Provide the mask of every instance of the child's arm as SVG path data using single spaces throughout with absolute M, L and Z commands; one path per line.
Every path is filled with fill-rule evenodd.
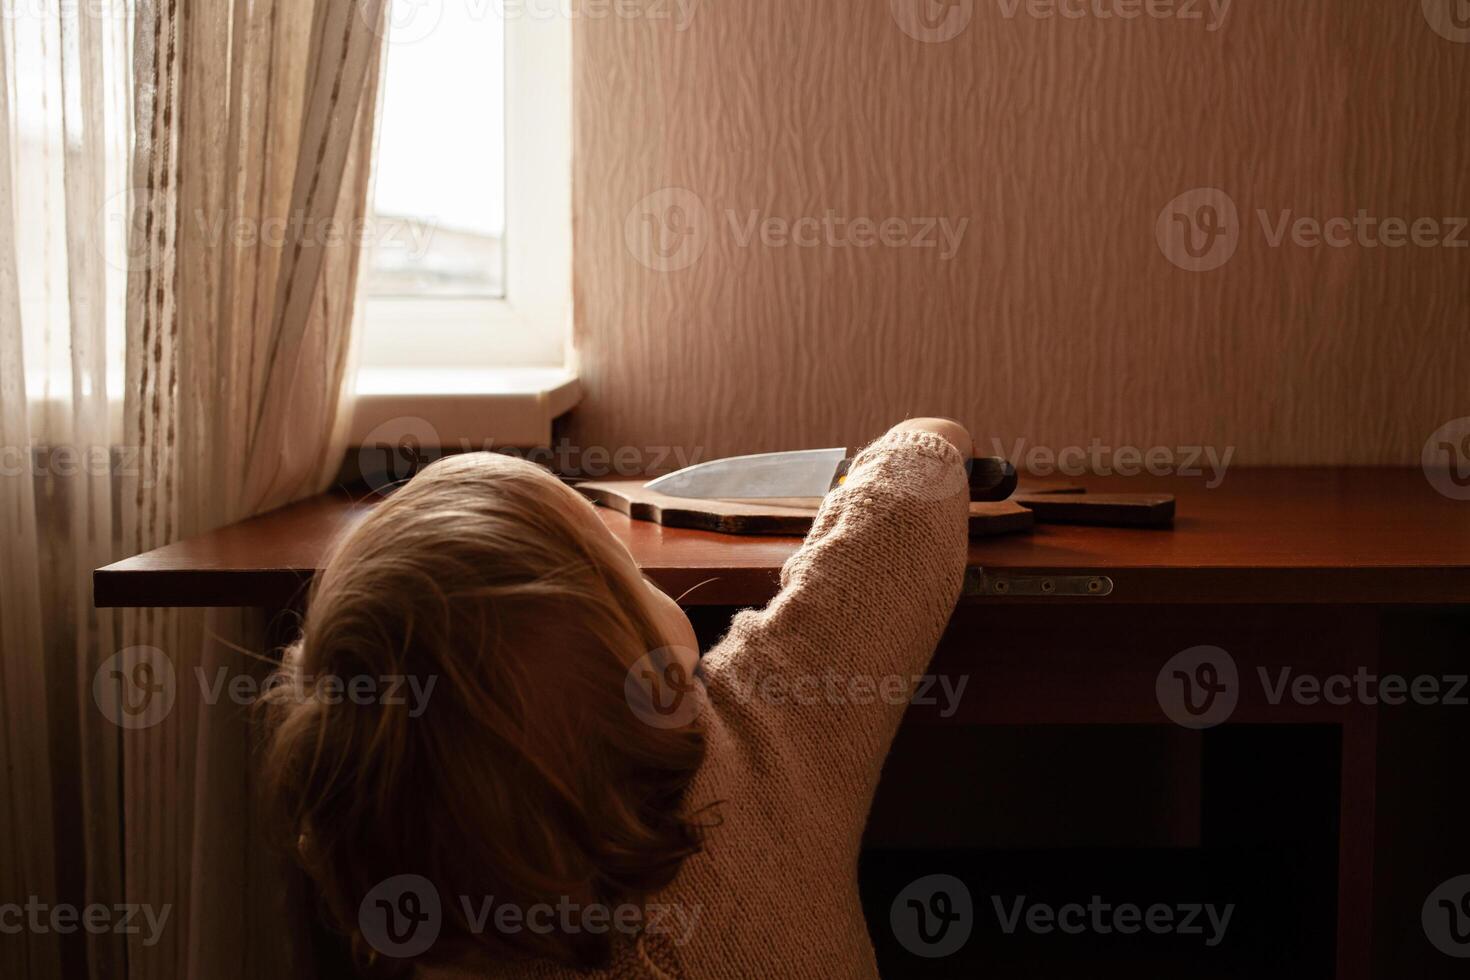
M 827 798 L 854 802 L 862 820 L 898 723 L 958 599 L 967 557 L 968 486 L 963 463 L 972 450 L 970 434 L 955 422 L 939 419 L 916 419 L 896 426 L 857 456 L 843 485 L 828 495 L 802 548 L 783 566 L 780 593 L 765 609 L 738 614 L 726 639 L 708 655 L 705 663 L 711 699 L 730 721 L 800 774 L 804 793 L 821 789 L 809 802 L 820 807 Z

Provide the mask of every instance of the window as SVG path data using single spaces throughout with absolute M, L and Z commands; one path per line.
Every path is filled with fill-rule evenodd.
M 501 17 L 475 15 L 469 4 L 447 3 L 432 30 L 424 34 L 418 23 L 429 16 L 422 2 L 400 0 L 391 7 L 389 60 L 385 63 L 375 178 L 376 247 L 366 271 L 368 295 L 388 297 L 503 297 L 505 208 L 504 25 Z
M 485 0 L 392 0 L 375 165 L 374 232 L 364 268 L 366 297 L 362 365 L 377 390 L 386 375 L 402 369 L 562 366 L 570 323 L 570 22 L 558 5 L 506 4 Z

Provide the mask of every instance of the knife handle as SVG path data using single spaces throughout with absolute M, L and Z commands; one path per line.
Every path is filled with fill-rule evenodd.
M 1017 487 L 1018 477 L 1013 465 L 1002 457 L 976 457 L 966 462 L 971 502 L 989 502 L 1005 500 L 1013 494 Z
M 980 457 L 965 461 L 965 465 L 968 477 L 970 501 L 975 502 L 988 502 L 1001 501 L 1010 497 L 1017 487 L 1017 473 L 1012 464 L 1000 457 Z M 838 467 L 832 482 L 833 489 L 844 483 L 853 459 L 844 459 Z

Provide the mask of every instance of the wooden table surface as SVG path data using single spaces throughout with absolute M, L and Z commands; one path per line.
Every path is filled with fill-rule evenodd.
M 1418 469 L 1322 468 L 1241 469 L 1231 470 L 1218 488 L 1208 489 L 1201 478 L 1084 478 L 1078 481 L 1095 492 L 1170 492 L 1178 497 L 1178 516 L 1173 530 L 1135 530 L 1040 524 L 1032 533 L 973 541 L 969 561 L 989 572 L 1106 575 L 1115 582 L 1107 598 L 976 597 L 981 602 L 1188 603 L 1470 603 L 1470 501 L 1454 501 L 1437 493 Z M 301 595 L 333 539 L 360 518 L 372 504 L 330 493 L 224 529 L 118 562 L 95 572 L 94 593 L 97 606 L 285 606 Z M 739 537 L 656 526 L 603 510 L 603 520 L 625 541 L 648 576 L 673 595 L 713 578 L 688 596 L 687 604 L 746 605 L 762 603 L 774 594 L 780 567 L 800 543 L 796 538 Z

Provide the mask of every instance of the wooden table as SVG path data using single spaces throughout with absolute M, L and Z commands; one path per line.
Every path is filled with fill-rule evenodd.
M 1206 644 L 1227 649 L 1239 670 L 1239 704 L 1222 731 L 1249 731 L 1248 726 L 1323 726 L 1336 732 L 1334 757 L 1312 767 L 1336 767 L 1335 826 L 1319 829 L 1336 851 L 1335 976 L 1431 975 L 1451 961 L 1429 948 L 1418 925 L 1422 899 L 1437 882 L 1470 869 L 1454 784 L 1462 773 L 1463 716 L 1370 704 L 1275 700 L 1261 676 L 1277 676 L 1282 668 L 1323 678 L 1366 670 L 1407 674 L 1465 672 L 1470 604 L 1470 504 L 1440 496 L 1417 469 L 1237 469 L 1213 490 L 1200 479 L 1088 478 L 1080 481 L 1093 491 L 1171 492 L 1179 498 L 1176 526 L 1168 532 L 1040 525 L 1031 533 L 973 542 L 969 561 L 992 576 L 1108 576 L 1114 587 L 1106 597 L 966 596 L 935 659 L 934 671 L 964 672 L 971 684 L 960 710 L 948 718 L 915 706 L 904 731 L 940 726 L 1061 725 L 1170 726 L 1154 687 L 1165 662 L 1185 648 Z M 113 564 L 94 573 L 98 606 L 256 606 L 279 609 L 298 603 L 331 541 L 363 516 L 372 503 L 328 494 L 225 529 Z M 739 538 L 639 523 L 605 510 L 602 516 L 657 585 L 675 596 L 708 579 L 685 603 L 720 608 L 762 604 L 775 593 L 780 566 L 800 544 L 791 538 Z M 1173 787 L 1169 836 L 1187 847 L 1222 839 L 1218 812 L 1245 819 L 1219 799 L 1221 782 L 1202 766 L 1214 733 L 1180 733 L 1197 773 Z M 871 833 L 880 837 L 905 821 L 879 806 Z M 1407 777 L 1411 767 L 1425 767 L 1422 778 Z
M 1017 573 L 1107 574 L 1115 581 L 1112 595 L 1086 603 L 1390 603 L 1399 604 L 1470 603 L 1470 503 L 1450 500 L 1436 493 L 1416 469 L 1284 469 L 1232 470 L 1218 489 L 1206 489 L 1202 480 L 1095 478 L 1079 481 L 1094 491 L 1170 492 L 1178 497 L 1178 518 L 1170 532 L 1043 525 L 1033 532 L 977 541 L 971 546 L 971 565 Z M 326 494 L 243 523 L 118 562 L 94 573 L 97 606 L 280 606 L 289 602 L 312 576 L 331 540 L 361 518 L 372 502 Z M 737 537 L 653 526 L 604 510 L 603 519 L 626 542 L 649 577 L 674 595 L 716 574 L 718 579 L 686 600 L 696 606 L 761 604 L 774 595 L 779 568 L 800 542 L 791 538 Z

